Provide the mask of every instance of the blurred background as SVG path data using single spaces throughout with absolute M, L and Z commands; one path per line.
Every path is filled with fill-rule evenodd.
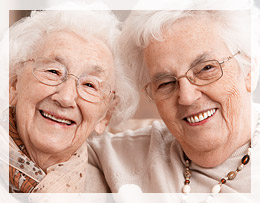
M 139 119 L 148 118 L 150 119 L 159 118 L 159 114 L 157 111 L 154 103 L 148 99 L 144 93 L 145 92 L 142 92 L 141 97 L 141 101 L 139 107 L 139 108 L 134 117 L 134 118 Z M 10 26 L 17 21 L 22 18 L 30 15 L 31 10 L 10 10 L 9 13 L 9 26 Z M 124 21 L 126 19 L 130 12 L 130 10 L 113 10 L 113 11 L 120 21 Z M 256 90 L 253 95 L 253 101 L 259 103 L 260 103 L 260 82 L 258 82 L 258 85 Z M 256 1 L 257 6 L 260 7 L 260 1 Z M 48 1 L 45 2 L 48 3 Z

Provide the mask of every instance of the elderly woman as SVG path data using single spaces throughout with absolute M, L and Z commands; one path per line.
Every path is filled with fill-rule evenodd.
M 113 192 L 118 192 L 123 185 L 130 184 L 136 184 L 143 192 L 206 193 L 214 193 L 251 192 L 251 174 L 250 153 L 260 129 L 260 120 L 256 123 L 259 112 L 254 110 L 252 118 L 253 136 L 251 140 L 251 92 L 256 88 L 251 85 L 251 69 L 257 68 L 251 66 L 250 11 L 193 10 L 188 5 L 187 10 L 145 11 L 133 11 L 125 23 L 120 41 L 126 62 L 132 72 L 140 89 L 144 88 L 150 99 L 154 101 L 164 123 L 156 121 L 152 126 L 133 131 L 129 131 L 110 136 L 100 137 L 90 142 L 90 162 L 103 171 L 109 186 Z
M 131 109 L 135 108 L 134 101 L 130 105 L 124 100 L 135 98 L 135 93 L 120 69 L 116 56 L 115 41 L 119 34 L 118 22 L 114 15 L 107 11 L 41 11 L 32 13 L 30 17 L 23 19 L 10 28 L 10 84 L 9 88 L 10 100 L 10 124 L 9 128 L 10 138 L 10 153 L 9 170 L 10 192 L 21 192 L 25 193 L 38 192 L 78 192 L 91 191 L 92 185 L 87 190 L 87 174 L 99 175 L 97 171 L 87 165 L 88 158 L 86 142 L 87 137 L 93 132 L 100 134 L 104 132 L 110 120 L 113 126 L 130 115 Z M 118 77 L 117 82 L 114 77 Z

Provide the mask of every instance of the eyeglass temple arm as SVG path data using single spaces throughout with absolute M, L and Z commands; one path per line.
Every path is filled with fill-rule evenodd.
M 230 56 L 225 60 L 219 62 L 220 64 L 224 64 L 223 63 L 228 61 L 234 57 L 239 54 L 241 54 L 241 51 L 239 51 L 234 54 L 235 55 Z

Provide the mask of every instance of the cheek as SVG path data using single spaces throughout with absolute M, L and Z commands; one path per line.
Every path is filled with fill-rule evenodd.
M 33 127 L 35 115 L 37 108 L 38 104 L 43 100 L 48 97 L 51 93 L 47 88 L 43 88 L 41 84 L 32 83 L 28 82 L 20 86 L 18 89 L 16 109 L 17 122 L 18 122 L 19 129 L 25 133 L 30 129 L 34 129 L 34 125 Z
M 87 102 L 83 101 L 79 101 L 81 102 L 78 102 L 78 106 L 81 112 L 82 118 L 82 120 L 79 126 L 77 127 L 76 132 L 75 138 L 73 141 L 72 145 L 78 147 L 82 145 L 82 144 L 92 132 L 94 132 L 96 124 L 97 124 L 102 117 L 101 114 L 104 110 L 100 105 Z M 104 114 L 103 112 L 102 116 Z
M 220 88 L 223 89 L 219 91 L 218 97 L 220 97 L 215 101 L 219 101 L 221 108 L 221 112 L 224 119 L 226 125 L 229 131 L 229 132 L 233 132 L 236 126 L 237 126 L 236 123 L 238 119 L 239 115 L 239 109 L 243 106 L 241 98 L 241 92 L 240 94 L 241 89 L 239 88 L 239 84 L 233 79 L 235 78 L 230 78 L 228 85 L 224 85 Z
M 175 104 L 174 106 L 174 101 L 172 101 L 169 99 L 170 100 L 159 101 L 161 102 L 156 102 L 156 104 L 158 111 L 160 115 L 167 127 L 173 134 L 176 137 L 180 137 L 183 133 L 183 129 L 181 124 L 177 118 L 177 108 Z
M 25 110 L 28 107 L 32 108 L 36 108 L 38 103 L 53 94 L 54 90 L 53 92 L 54 88 L 53 87 L 49 87 L 40 83 L 29 82 L 25 82 L 21 87 L 18 87 L 18 97 L 17 103 L 20 103 L 20 105 L 24 106 Z
M 158 111 L 160 115 L 163 120 L 171 120 L 171 117 L 169 112 L 171 112 L 171 116 L 172 114 L 173 116 L 174 112 L 172 112 L 172 106 L 168 103 L 170 102 L 159 101 L 157 102 L 156 103 L 156 104 Z
M 80 125 L 81 129 L 83 129 L 83 128 L 87 131 L 91 133 L 96 125 L 102 117 L 104 117 L 106 111 L 104 107 L 103 106 L 96 103 L 91 103 L 83 101 L 79 101 L 81 102 L 78 102 L 78 106 L 81 112 L 82 117 L 82 121 Z

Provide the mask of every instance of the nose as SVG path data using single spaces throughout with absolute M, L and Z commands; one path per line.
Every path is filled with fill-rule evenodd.
M 178 103 L 182 105 L 191 105 L 198 100 L 201 96 L 201 91 L 199 91 L 198 86 L 195 85 L 189 82 L 187 78 L 181 78 L 179 81 L 178 99 Z
M 60 106 L 65 107 L 76 107 L 76 100 L 78 96 L 76 83 L 74 78 L 73 77 L 69 77 L 67 80 L 60 84 L 61 85 L 56 86 L 57 90 L 52 96 L 52 100 L 56 101 Z

